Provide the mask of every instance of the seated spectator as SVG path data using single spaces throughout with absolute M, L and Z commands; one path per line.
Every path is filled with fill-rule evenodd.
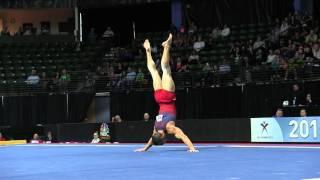
M 207 64 L 206 62 L 202 69 L 204 73 L 205 72 L 209 72 L 213 71 L 213 69 L 208 61 Z
M 109 133 L 109 128 L 107 124 L 108 123 L 102 123 L 100 127 L 100 141 L 98 142 L 104 142 L 102 143 L 110 142 L 110 138 L 111 140 Z
M 310 30 L 309 34 L 306 36 L 305 37 L 305 43 L 308 43 L 306 44 L 311 43 L 316 43 L 318 39 L 318 35 L 313 31 L 315 30 Z
M 143 118 L 144 122 L 149 122 L 150 121 L 150 117 L 149 113 L 144 113 L 144 114 Z
M 114 35 L 114 33 L 112 29 L 110 28 L 112 27 L 107 27 L 106 31 L 103 33 L 102 37 L 105 38 L 112 38 Z
M 312 99 L 311 95 L 309 92 L 306 96 L 304 105 L 309 106 L 310 106 L 314 105 Z
M 93 143 L 99 143 L 100 141 L 100 140 L 98 132 L 94 132 L 92 141 L 90 142 Z
M 53 136 L 51 131 L 48 131 L 46 136 L 45 139 L 46 144 L 47 143 L 51 143 L 56 142 L 56 141 Z
M 31 26 L 27 26 L 25 30 L 24 31 L 23 35 L 26 36 L 32 35 L 32 27 Z
M 225 24 L 221 32 L 221 36 L 224 37 L 226 37 L 230 35 L 231 31 L 229 27 L 227 27 L 229 26 Z
M 274 117 L 278 118 L 276 117 L 283 117 L 284 114 L 282 109 L 280 108 L 278 108 L 274 116 Z
M 288 33 L 290 26 L 288 23 L 288 19 L 286 17 L 284 21 L 283 19 L 281 26 L 280 27 L 280 32 L 282 36 L 286 36 Z
M 289 102 L 290 100 L 290 105 L 296 106 L 297 105 L 302 105 L 303 101 L 303 94 L 304 94 L 302 90 L 300 88 L 298 84 L 294 84 L 292 87 L 292 91 L 290 95 Z
M 37 143 L 42 143 L 42 142 L 38 134 L 36 132 L 33 136 L 33 137 L 30 142 L 30 143 L 39 144 Z
M 65 83 L 69 82 L 71 80 L 70 75 L 71 74 L 68 74 L 66 69 L 63 69 L 61 73 L 60 80 L 60 81 L 62 84 Z
M 130 67 L 128 67 L 127 73 L 125 79 L 128 85 L 130 85 L 135 81 L 136 77 L 136 72 Z
M 212 30 L 211 34 L 211 38 L 215 39 L 219 38 L 219 37 L 221 34 L 221 32 L 219 28 L 217 27 L 216 27 Z
M 231 67 L 229 63 L 228 63 L 226 59 L 222 60 L 224 61 L 219 65 L 219 73 L 226 74 L 224 73 L 229 73 L 231 71 Z
M 48 25 L 45 25 L 41 27 L 41 34 L 46 35 L 46 34 L 50 34 L 50 29 Z
M 205 48 L 205 42 L 203 41 L 201 36 L 198 36 L 198 38 L 196 42 L 194 42 L 193 47 L 194 50 L 198 52 L 204 48 Z
M 270 49 L 269 52 L 268 56 L 267 57 L 267 62 L 265 63 L 270 64 L 275 64 L 273 63 L 278 61 L 277 57 L 278 59 L 277 55 L 273 52 L 274 51 Z
M 188 61 L 189 64 L 198 64 L 199 62 L 199 56 L 196 51 L 193 51 L 191 55 L 189 56 Z
M 113 117 L 112 116 L 111 122 L 114 123 L 121 123 L 122 121 L 121 117 L 119 116 L 121 115 L 117 115 Z
M 1 132 L 0 133 L 0 141 L 5 141 L 6 140 L 3 136 Z
M 300 117 L 307 117 L 307 113 L 305 109 L 301 109 L 300 112 Z
M 180 72 L 190 72 L 190 68 L 189 68 L 188 64 L 183 64 L 179 70 L 177 71 Z
M 312 52 L 314 57 L 318 60 L 320 60 L 320 47 L 319 43 L 315 43 L 312 47 Z
M 253 45 L 253 49 L 255 50 L 259 48 L 261 48 L 265 46 L 265 43 L 262 39 L 261 41 L 261 37 L 259 36 L 256 41 L 255 41 Z
M 197 30 L 197 25 L 196 27 L 195 23 L 191 22 L 188 30 L 188 33 L 191 34 L 195 33 Z
M 177 58 L 175 66 L 175 72 L 177 72 L 181 69 L 182 65 L 182 61 L 180 56 L 178 57 Z
M 139 67 L 138 72 L 136 76 L 136 79 L 135 79 L 137 83 L 142 84 L 146 82 L 145 76 L 141 68 L 140 69 Z
M 36 70 L 34 68 L 31 72 L 31 76 L 30 74 L 25 82 L 28 84 L 33 85 L 34 85 L 39 83 L 40 79 L 40 78 L 37 74 Z

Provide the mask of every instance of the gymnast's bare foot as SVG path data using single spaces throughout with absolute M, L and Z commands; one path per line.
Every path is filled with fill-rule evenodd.
M 151 52 L 151 47 L 150 43 L 148 39 L 146 39 L 143 44 L 143 46 L 147 52 Z
M 162 45 L 165 49 L 165 47 L 170 47 L 172 42 L 172 35 L 170 32 L 168 39 L 162 43 Z

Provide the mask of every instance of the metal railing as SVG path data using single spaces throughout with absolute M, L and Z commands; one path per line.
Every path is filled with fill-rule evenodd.
M 50 79 L 40 80 L 40 82 L 36 84 L 28 84 L 23 80 L 0 80 L 0 95 L 4 96 L 17 95 L 51 94 L 68 93 L 92 93 L 117 91 L 146 90 L 152 90 L 152 80 L 149 75 L 145 75 L 145 77 L 142 81 L 132 80 L 128 80 L 126 77 L 116 76 L 111 77 L 107 76 L 99 76 L 87 71 L 83 71 L 79 72 L 71 72 L 71 81 L 65 81 Z M 264 69 L 247 71 L 239 69 L 224 73 L 211 71 L 207 72 L 202 71 L 194 72 L 173 73 L 173 78 L 175 82 L 176 89 L 193 88 L 220 87 L 225 86 L 236 86 L 250 84 L 268 84 L 283 83 L 297 81 L 320 81 L 320 67 L 315 67 L 310 71 L 303 69 L 297 69 L 297 79 L 295 79 L 291 72 L 286 80 L 284 77 L 286 72 L 282 70 Z

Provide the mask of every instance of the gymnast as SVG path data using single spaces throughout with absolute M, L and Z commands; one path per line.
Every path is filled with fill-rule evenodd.
M 153 145 L 163 145 L 165 142 L 165 138 L 166 134 L 172 134 L 178 139 L 182 140 L 188 147 L 190 152 L 199 152 L 193 145 L 189 138 L 184 133 L 181 129 L 175 126 L 176 112 L 175 99 L 176 101 L 175 89 L 175 85 L 171 75 L 170 64 L 169 66 L 170 57 L 169 52 L 172 41 L 172 34 L 169 35 L 168 39 L 162 43 L 163 49 L 164 47 L 163 54 L 161 59 L 162 79 L 157 70 L 151 54 L 151 47 L 150 43 L 148 39 L 145 40 L 143 45 L 146 51 L 147 59 L 147 67 L 151 74 L 153 81 L 154 93 L 154 97 L 156 101 L 160 107 L 158 117 L 157 115 L 152 136 L 144 147 L 134 151 L 138 152 L 144 152 L 148 150 Z

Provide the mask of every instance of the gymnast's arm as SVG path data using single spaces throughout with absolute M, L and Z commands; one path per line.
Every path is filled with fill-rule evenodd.
M 177 139 L 181 139 L 184 143 L 185 144 L 188 146 L 189 150 L 189 152 L 198 152 L 200 151 L 196 150 L 191 141 L 188 137 L 189 136 L 185 135 L 183 131 L 179 128 L 174 126 L 175 127 L 171 127 L 172 129 L 173 134 L 174 134 Z
M 141 148 L 134 151 L 136 152 L 144 152 L 148 150 L 148 149 L 152 147 L 152 138 L 150 138 L 146 145 L 145 144 L 144 148 Z M 155 133 L 155 130 L 152 132 Z

